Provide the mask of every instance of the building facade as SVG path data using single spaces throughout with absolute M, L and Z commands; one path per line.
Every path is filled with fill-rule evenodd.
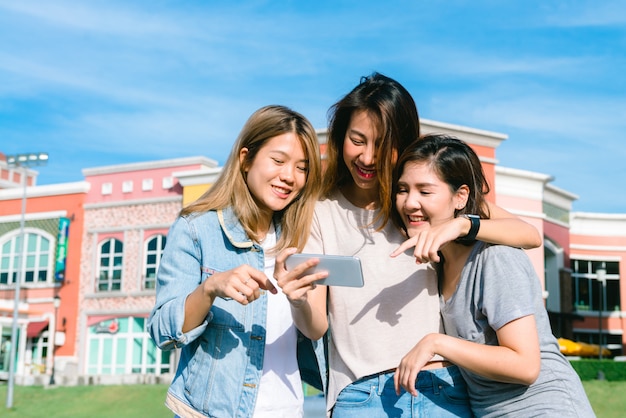
M 167 239 L 167 230 L 182 207 L 198 198 L 215 180 L 221 171 L 216 162 L 203 156 L 84 169 L 82 182 L 48 186 L 35 186 L 36 172 L 29 171 L 29 185 L 26 189 L 25 233 L 27 244 L 25 275 L 18 280 L 21 238 L 20 221 L 22 195 L 20 174 L 7 168 L 0 157 L 0 321 L 3 346 L 0 356 L 0 380 L 7 374 L 16 281 L 21 282 L 21 297 L 19 301 L 19 331 L 16 370 L 17 382 L 24 384 L 46 383 L 52 376 L 57 384 L 110 383 L 150 383 L 170 379 L 177 363 L 176 352 L 160 352 L 146 333 L 146 320 L 154 303 L 157 268 Z M 621 301 L 626 295 L 624 258 L 626 254 L 626 215 L 574 213 L 571 206 L 578 196 L 553 186 L 551 175 L 498 166 L 496 151 L 507 135 L 422 119 L 423 133 L 438 132 L 454 135 L 470 143 L 479 155 L 492 189 L 489 199 L 535 226 L 545 238 L 543 247 L 527 251 L 542 283 L 554 333 L 565 338 L 607 346 L 614 355 L 624 355 L 626 323 Z M 326 130 L 318 130 L 323 156 L 325 150 Z
M 22 171 L 8 167 L 4 158 L 0 159 L 0 379 L 7 379 L 9 372 L 11 345 L 16 343 L 15 380 L 18 384 L 49 382 L 57 356 L 72 357 L 77 353 L 75 342 L 77 336 L 76 319 L 78 312 L 77 300 L 79 296 L 81 243 L 83 231 L 83 205 L 89 186 L 86 182 L 69 183 L 49 186 L 36 186 L 36 171 L 26 170 L 28 178 L 23 188 Z M 16 288 L 15 283 L 20 283 L 17 314 L 15 310 Z M 14 321 L 17 327 L 16 342 L 11 339 Z

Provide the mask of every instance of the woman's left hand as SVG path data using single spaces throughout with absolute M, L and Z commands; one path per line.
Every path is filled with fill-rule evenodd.
M 433 348 L 434 341 L 439 334 L 428 334 L 409 351 L 402 359 L 394 375 L 394 384 L 397 395 L 399 395 L 402 387 L 413 396 L 417 396 L 417 391 L 415 387 L 417 376 L 421 369 L 432 359 L 435 354 Z
M 277 283 L 292 305 L 299 306 L 307 301 L 308 292 L 316 288 L 316 282 L 327 277 L 328 272 L 321 272 L 305 275 L 306 270 L 318 264 L 319 258 L 311 258 L 290 270 L 286 270 L 286 259 L 298 250 L 292 247 L 280 252 L 276 258 L 274 277 L 277 281 Z

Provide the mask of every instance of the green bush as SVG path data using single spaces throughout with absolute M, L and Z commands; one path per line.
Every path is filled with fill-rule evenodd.
M 605 379 L 609 381 L 626 381 L 626 362 L 622 361 L 614 361 L 609 359 L 605 360 L 591 359 L 582 359 L 580 360 L 572 360 L 570 362 L 582 381 L 594 380 L 598 379 L 599 371 L 603 373 Z

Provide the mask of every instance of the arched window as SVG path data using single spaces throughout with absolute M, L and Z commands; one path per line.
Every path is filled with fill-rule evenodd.
M 144 289 L 154 289 L 156 286 L 156 275 L 166 242 L 166 236 L 161 234 L 153 236 L 145 242 L 144 275 Z
M 123 244 L 119 239 L 111 238 L 100 243 L 99 250 L 99 267 L 96 290 L 102 292 L 113 291 L 117 291 L 121 290 L 122 271 L 123 263 Z
M 54 259 L 53 246 L 53 242 L 52 238 L 37 230 L 25 231 L 26 250 L 23 254 L 24 249 L 22 242 L 22 234 L 16 234 L 0 245 L 0 284 L 14 284 L 18 279 L 17 277 L 23 265 L 25 270 L 20 275 L 23 279 L 22 285 L 26 284 L 47 283 L 52 281 L 52 263 Z

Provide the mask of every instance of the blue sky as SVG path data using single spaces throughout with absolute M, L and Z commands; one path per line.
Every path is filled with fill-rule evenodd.
M 50 154 L 48 166 L 38 168 L 40 185 L 83 180 L 82 169 L 126 163 L 203 155 L 223 163 L 244 121 L 256 108 L 268 104 L 285 104 L 305 114 L 318 129 L 326 126 L 327 108 L 356 84 L 361 76 L 377 70 L 402 82 L 413 95 L 423 118 L 501 133 L 510 136 L 496 151 L 500 165 L 554 176 L 552 184 L 578 196 L 574 211 L 626 214 L 626 5 L 626 1 L 488 1 L 484 0 L 318 1 L 103 1 L 24 1 L 0 0 L 0 151 L 9 154 L 44 151 Z

